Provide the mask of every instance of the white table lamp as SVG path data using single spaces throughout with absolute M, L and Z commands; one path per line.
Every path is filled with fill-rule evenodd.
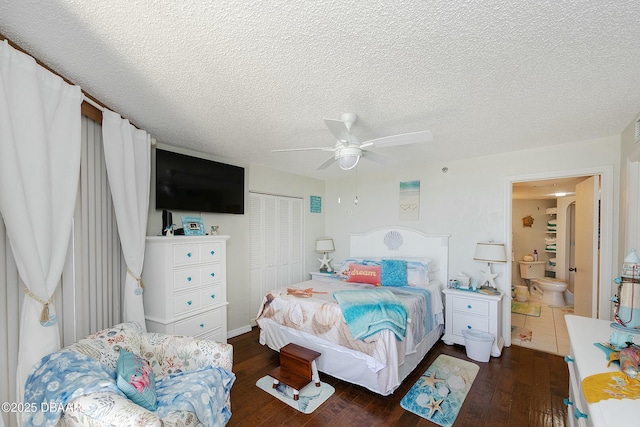
M 321 263 L 319 271 L 322 272 L 332 272 L 333 270 L 330 265 L 332 258 L 328 258 L 328 252 L 332 252 L 335 251 L 333 240 L 330 238 L 322 238 L 316 240 L 316 252 L 321 252 L 324 254 L 322 259 L 318 258 Z
M 491 263 L 497 262 L 504 263 L 506 262 L 505 246 L 501 243 L 489 242 L 478 242 L 476 246 L 476 252 L 475 250 L 474 260 L 487 262 L 488 266 L 487 272 L 481 270 L 482 276 L 482 280 L 481 287 L 488 283 L 488 287 L 497 288 L 494 279 L 499 275 L 491 273 Z

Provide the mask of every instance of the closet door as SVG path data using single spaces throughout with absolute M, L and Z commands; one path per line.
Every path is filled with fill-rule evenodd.
M 278 203 L 279 243 L 278 261 L 279 269 L 278 282 L 280 287 L 286 286 L 303 281 L 302 254 L 302 199 L 279 197 Z
M 280 287 L 284 287 L 303 280 L 303 258 L 302 254 L 303 242 L 303 203 L 302 199 L 256 193 L 250 193 L 250 261 L 251 293 L 250 302 L 254 320 L 264 296 L 270 290 Z

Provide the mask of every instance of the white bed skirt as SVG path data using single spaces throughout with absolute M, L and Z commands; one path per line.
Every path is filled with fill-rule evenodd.
M 400 384 L 415 368 L 422 360 L 426 354 L 442 335 L 443 325 L 440 325 L 426 336 L 417 347 L 417 352 L 404 356 L 404 362 L 400 366 L 394 365 L 384 365 L 372 357 L 360 352 L 340 346 L 310 334 L 280 325 L 268 318 L 257 319 L 260 329 L 260 343 L 276 351 L 288 343 L 294 343 L 321 353 L 322 355 L 317 361 L 318 370 L 339 379 L 362 386 L 374 392 L 385 396 L 393 393 Z M 392 359 L 397 360 L 397 356 L 393 356 Z

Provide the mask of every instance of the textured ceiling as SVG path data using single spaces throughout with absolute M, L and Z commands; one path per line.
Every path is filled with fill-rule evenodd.
M 202 152 L 325 179 L 339 175 L 336 164 L 323 171 L 315 170 L 330 154 L 319 152 L 271 153 L 271 149 L 332 146 L 335 141 L 321 119 L 338 118 L 342 112 L 356 112 L 360 118 L 352 131 L 363 140 L 399 133 L 432 130 L 435 141 L 419 145 L 377 149 L 401 165 L 422 164 L 620 134 L 640 110 L 640 28 L 637 17 L 637 0 L 601 1 L 437 1 L 315 0 L 219 1 L 113 0 L 106 2 L 71 0 L 3 0 L 0 4 L 0 33 L 162 142 Z M 365 173 L 386 167 L 362 161 L 359 170 Z

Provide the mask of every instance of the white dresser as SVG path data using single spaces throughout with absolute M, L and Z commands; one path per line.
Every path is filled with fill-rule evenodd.
M 446 345 L 458 344 L 465 345 L 462 329 L 472 329 L 490 333 L 496 337 L 492 345 L 491 356 L 499 357 L 504 344 L 502 336 L 502 317 L 501 302 L 503 295 L 486 295 L 481 293 L 448 288 L 443 290 L 445 297 L 445 333 L 442 339 Z
M 146 240 L 145 259 L 142 276 L 144 283 L 144 306 L 147 329 L 151 332 L 157 332 L 180 335 L 197 336 L 226 344 L 227 334 L 226 261 L 226 241 L 230 236 L 148 236 Z
M 619 365 L 612 365 L 607 368 L 607 359 L 605 353 L 593 344 L 599 342 L 608 342 L 613 331 L 610 321 L 595 319 L 572 315 L 565 316 L 571 347 L 571 354 L 565 357 L 569 370 L 569 397 L 565 402 L 568 406 L 568 416 L 569 426 L 590 426 L 603 427 L 607 426 L 618 427 L 628 425 L 637 425 L 637 420 L 640 415 L 640 400 L 624 399 L 625 400 L 608 399 L 588 405 L 582 391 L 582 381 L 587 377 L 598 373 L 620 371 Z M 632 339 L 636 343 L 640 343 L 640 335 L 635 334 Z

